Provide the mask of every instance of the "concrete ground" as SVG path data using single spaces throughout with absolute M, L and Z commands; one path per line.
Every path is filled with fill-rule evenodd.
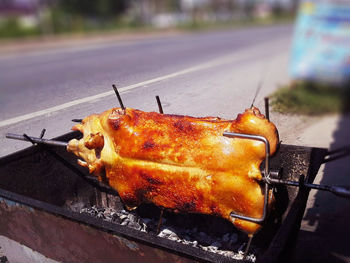
M 30 248 L 19 243 L 6 237 L 0 235 L 0 245 L 1 243 L 0 252 L 0 263 L 58 263 L 58 262 L 46 257 L 38 252 L 35 251 Z
M 350 262 L 350 242 L 349 238 L 350 234 L 350 200 L 338 197 L 330 193 L 321 191 L 312 190 L 310 194 L 302 223 L 296 250 L 294 262 L 332 262 L 339 263 Z M 318 175 L 315 180 L 315 183 L 330 185 L 344 185 L 350 186 L 350 154 L 349 150 L 350 142 L 350 115 L 344 116 L 329 116 L 317 119 L 313 124 L 302 131 L 295 140 L 294 144 L 321 147 L 327 148 L 333 151 L 339 150 L 345 148 L 345 155 L 343 158 L 324 164 L 321 168 Z

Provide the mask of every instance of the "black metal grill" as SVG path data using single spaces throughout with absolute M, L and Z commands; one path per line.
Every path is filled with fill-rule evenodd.
M 92 262 L 115 262 L 116 260 L 134 262 L 167 262 L 171 261 L 186 262 L 191 261 L 220 262 L 236 262 L 234 254 L 239 255 L 248 240 L 244 234 L 237 232 L 231 224 L 222 219 L 204 215 L 164 213 L 163 229 L 171 229 L 161 237 L 156 235 L 154 223 L 159 219 L 160 209 L 151 205 L 142 205 L 132 214 L 141 224 L 149 219 L 147 232 L 133 228 L 118 219 L 111 220 L 98 214 L 98 209 L 123 213 L 124 208 L 118 197 L 107 188 L 95 181 L 82 179 L 87 175 L 86 171 L 76 164 L 76 159 L 62 148 L 54 147 L 48 149 L 38 146 L 34 146 L 0 159 L 0 234 L 8 237 L 30 247 L 51 258 L 59 261 L 82 262 L 87 258 Z M 254 238 L 252 243 L 251 258 L 256 257 L 257 262 L 278 262 L 290 252 L 293 247 L 305 207 L 309 190 L 305 188 L 288 187 L 284 185 L 278 185 L 275 191 L 276 203 L 275 208 L 266 221 L 263 228 Z M 327 153 L 325 149 L 303 147 L 287 145 L 281 145 L 277 155 L 271 159 L 270 168 L 276 170 L 283 169 L 283 180 L 312 182 Z M 185 242 L 165 237 L 172 236 L 171 232 L 178 236 L 192 228 L 197 228 Z M 232 249 L 231 257 L 216 251 L 215 242 L 220 242 L 222 251 Z M 73 132 L 56 139 L 66 141 L 79 136 L 78 132 Z M 223 240 L 227 240 L 227 233 L 230 238 L 234 233 L 238 239 L 229 247 Z M 211 240 L 206 242 L 201 239 L 200 235 Z M 193 246 L 197 234 L 198 246 Z M 97 209 L 97 214 L 92 213 L 93 209 Z

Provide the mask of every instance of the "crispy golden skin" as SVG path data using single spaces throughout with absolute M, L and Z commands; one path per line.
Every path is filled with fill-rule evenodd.
M 249 234 L 254 234 L 261 226 L 244 220 L 231 219 L 230 212 L 258 218 L 262 216 L 264 197 L 259 181 L 262 177 L 259 167 L 265 156 L 265 148 L 264 143 L 254 140 L 224 137 L 222 132 L 227 131 L 259 135 L 265 136 L 269 141 L 271 154 L 275 153 L 278 142 L 278 134 L 275 126 L 262 115 L 257 108 L 252 108 L 237 116 L 237 120 L 225 120 L 213 117 L 197 118 L 187 116 L 171 115 L 148 112 L 127 108 L 123 110 L 119 108 L 115 108 L 98 115 L 94 114 L 85 118 L 82 123 L 72 128 L 83 132 L 83 138 L 79 140 L 73 139 L 68 143 L 68 151 L 72 152 L 84 160 L 79 160 L 79 164 L 89 168 L 90 172 L 100 177 L 105 177 L 112 188 L 116 189 L 124 203 L 129 207 L 137 207 L 140 203 L 147 202 L 179 212 L 199 213 L 219 216 L 229 220 L 238 228 Z

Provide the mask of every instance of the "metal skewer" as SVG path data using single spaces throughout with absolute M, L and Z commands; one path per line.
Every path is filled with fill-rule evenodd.
M 304 187 L 312 189 L 327 191 L 341 197 L 350 198 L 350 186 L 335 186 L 323 185 L 307 183 L 300 182 L 288 180 L 269 178 L 268 180 L 270 185 L 271 184 L 282 185 L 286 185 L 298 187 Z
M 255 94 L 250 107 L 251 109 L 254 105 L 254 103 L 261 89 L 262 85 L 262 79 L 261 79 L 258 84 Z
M 156 234 L 157 236 L 160 232 L 160 228 L 162 223 L 162 219 L 164 211 L 164 208 L 161 208 L 160 212 L 159 219 L 157 226 Z
M 264 98 L 265 106 L 265 116 L 268 121 L 270 121 L 269 116 L 269 98 L 267 97 Z
M 263 181 L 270 185 L 286 185 L 298 187 L 304 187 L 312 189 L 327 191 L 341 197 L 350 198 L 350 186 L 334 186 L 305 183 L 294 181 L 274 178 L 270 176 L 266 176 L 266 174 L 272 175 L 274 171 L 268 171 L 264 170 L 263 173 L 264 174 Z M 47 139 L 43 139 L 42 136 L 45 132 L 45 130 L 43 130 L 40 136 L 41 138 L 29 136 L 25 134 L 22 135 L 18 134 L 8 133 L 4 136 L 9 139 L 13 139 L 17 140 L 26 141 L 39 144 L 55 146 L 67 147 L 68 143 L 66 142 L 54 140 Z M 241 134 L 237 134 L 233 133 L 225 132 L 224 136 L 240 137 Z M 244 217 L 240 219 L 248 220 L 249 221 L 253 221 Z M 235 216 L 239 218 L 241 216 Z M 267 166 L 268 168 L 268 163 Z
M 157 226 L 156 235 L 158 235 L 160 231 L 160 228 L 162 223 L 162 219 L 164 211 L 164 208 L 161 208 L 158 222 Z M 156 98 L 160 114 L 163 114 L 163 110 L 159 96 L 157 94 Z
M 163 114 L 163 110 L 159 96 L 157 94 L 156 98 L 159 110 L 160 113 Z
M 73 119 L 70 121 L 80 123 L 82 122 L 82 119 Z
M 28 136 L 26 135 L 22 135 L 10 133 L 5 134 L 6 138 L 18 140 L 33 142 L 38 144 L 42 144 L 56 146 L 60 146 L 67 147 L 68 143 L 66 142 L 59 141 L 47 139 L 40 138 Z
M 41 132 L 40 137 L 41 140 L 44 136 L 46 131 L 46 129 L 43 129 Z
M 112 86 L 118 99 L 120 106 L 124 111 L 125 109 L 125 107 L 123 103 L 117 88 L 115 84 L 112 85 Z
M 245 250 L 243 255 L 243 259 L 246 259 L 248 255 L 249 249 L 251 245 L 252 240 L 254 236 L 253 234 L 249 234 L 248 237 L 248 242 Z
M 33 145 L 37 144 L 41 146 L 56 159 L 79 176 L 87 180 L 87 182 L 96 187 L 100 190 L 109 194 L 118 195 L 117 191 L 105 184 L 101 182 L 99 182 L 97 178 L 87 175 L 86 175 L 68 161 L 62 157 L 54 151 L 48 147 L 44 147 L 47 145 L 60 146 L 66 147 L 68 143 L 60 141 L 51 140 L 33 137 L 29 136 L 25 134 L 21 135 L 9 133 L 7 133 L 6 138 L 19 140 L 31 142 Z M 44 128 L 41 133 L 40 138 L 46 132 Z

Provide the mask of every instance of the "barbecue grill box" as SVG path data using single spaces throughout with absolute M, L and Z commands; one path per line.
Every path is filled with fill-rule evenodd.
M 0 159 L 0 235 L 4 236 L 28 247 L 54 260 L 62 262 L 245 262 L 240 260 L 157 236 L 154 230 L 146 233 L 115 222 L 109 222 L 93 215 L 81 212 L 83 207 L 111 207 L 117 210 L 123 209 L 123 205 L 113 191 L 103 186 L 98 182 L 82 178 L 89 173 L 76 164 L 76 158 L 62 148 L 35 145 Z M 276 204 L 261 231 L 253 238 L 252 247 L 257 262 L 284 262 L 293 251 L 309 192 L 307 188 L 280 186 L 275 189 Z M 282 144 L 270 163 L 271 169 L 282 171 L 282 179 L 312 183 L 327 153 L 325 149 L 286 145 Z M 236 231 L 240 244 L 235 245 L 243 248 L 247 240 L 244 233 L 239 233 L 230 223 L 212 216 L 196 215 L 184 215 L 165 212 L 164 228 L 168 222 L 174 222 L 186 228 L 186 224 L 195 225 L 202 229 L 210 228 L 221 235 L 223 231 Z M 136 216 L 159 217 L 159 208 L 146 205 L 137 209 Z M 72 132 L 56 138 L 58 140 L 67 141 L 80 135 L 76 132 Z

